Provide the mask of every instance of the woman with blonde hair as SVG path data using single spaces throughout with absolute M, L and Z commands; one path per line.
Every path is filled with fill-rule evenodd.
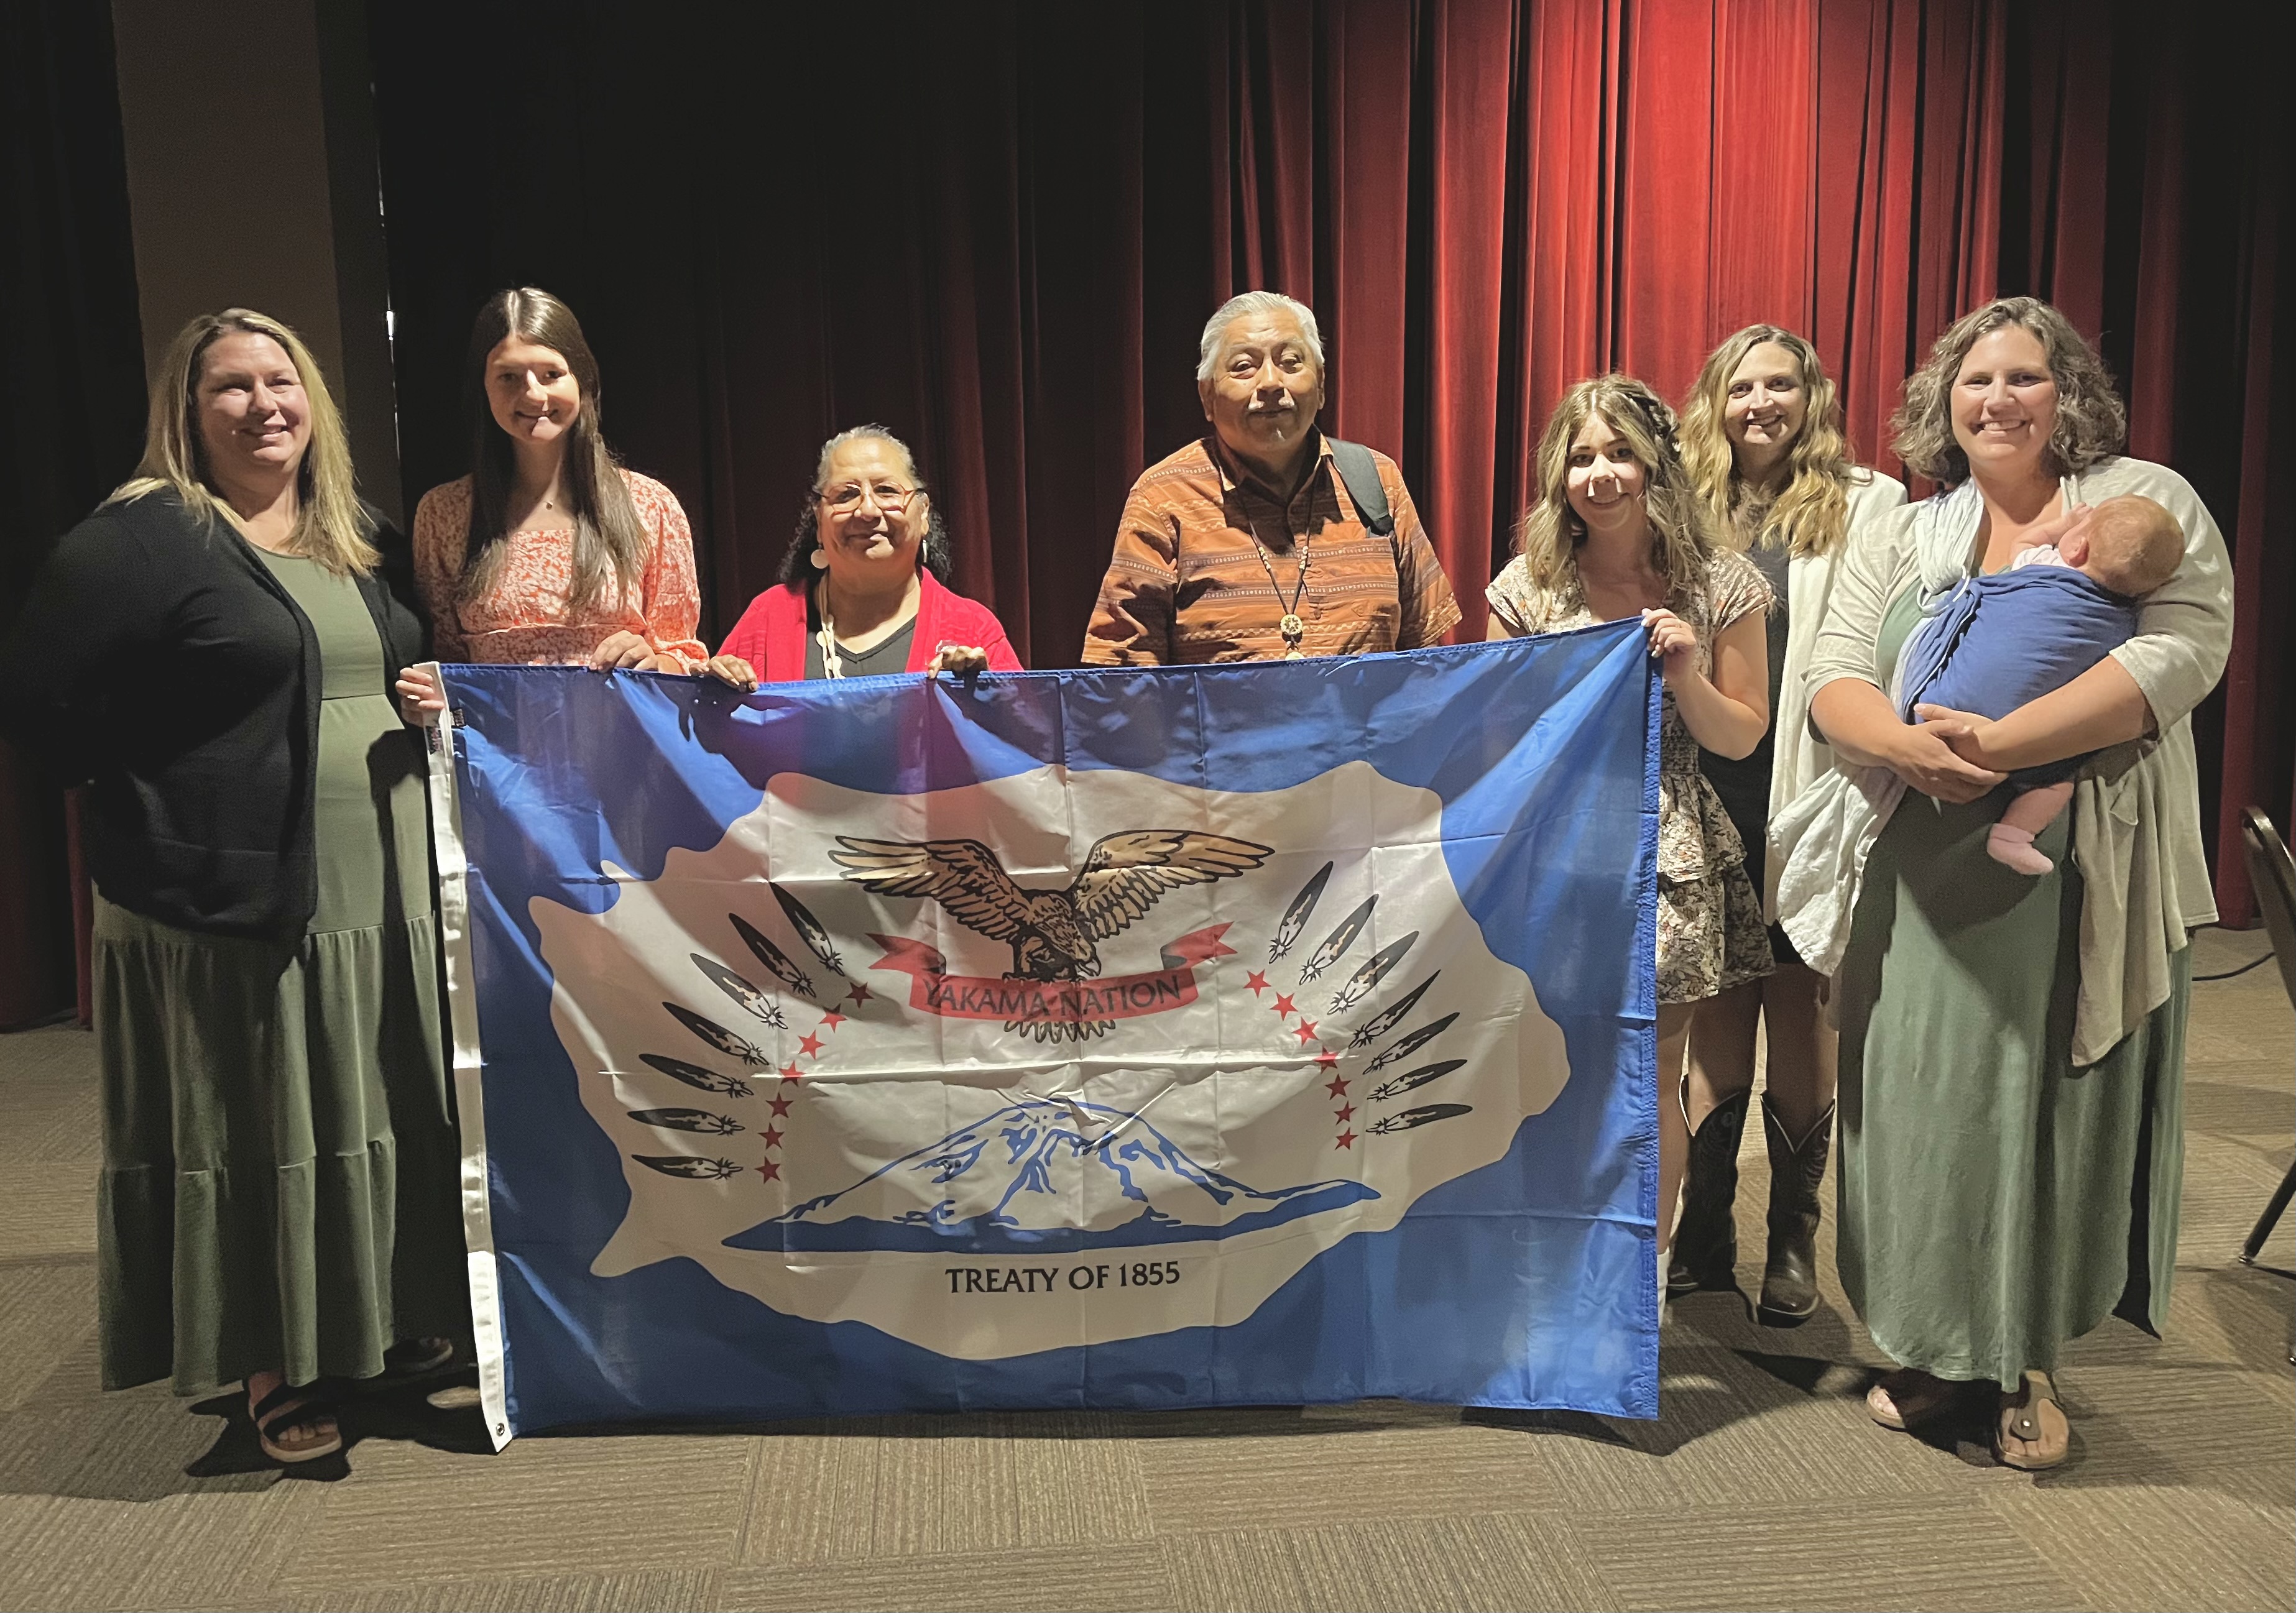
M 2101 359 L 2059 311 L 2030 297 L 1990 302 L 1954 323 L 1906 386 L 1894 446 L 1910 471 L 1941 486 L 1848 553 L 1810 662 L 1811 713 L 1842 762 L 1870 770 L 1874 785 L 1843 797 L 1883 803 L 1901 781 L 1903 803 L 1828 827 L 1824 862 L 1848 877 L 1792 885 L 1780 917 L 1809 953 L 1848 929 L 1835 983 L 1841 1030 L 1838 1260 L 1845 1290 L 1879 1347 L 1900 1365 L 1867 1396 L 1874 1419 L 1895 1429 L 1941 1417 L 1980 1385 L 1997 1460 L 2032 1470 L 2065 1461 L 2071 1435 L 2052 1378 L 2062 1345 L 2114 1313 L 2156 1332 L 2167 1315 L 2182 1171 L 2181 1092 L 2193 928 L 2216 917 L 2202 846 L 2191 711 L 2222 675 L 2233 627 L 2229 563 L 2219 529 L 2183 477 L 2122 454 L 2123 411 Z M 2089 503 L 2131 492 L 2153 499 L 2183 529 L 2185 558 L 2171 579 L 2139 599 L 2138 634 L 2069 684 L 1994 720 L 1924 705 L 1901 721 L 1890 694 L 1900 651 L 1925 606 L 2065 533 Z M 2076 776 L 2072 809 L 2035 839 L 2054 868 L 2036 877 L 2003 865 L 1986 850 L 2010 773 L 2097 751 Z
M 93 992 L 105 1119 L 98 1216 L 100 1340 L 105 1388 L 168 1379 L 181 1394 L 241 1379 L 264 1451 L 281 1462 L 308 1462 L 341 1448 L 326 1380 L 442 1366 L 468 1327 L 457 1193 L 458 1152 L 446 1086 L 422 749 L 390 697 L 393 675 L 424 654 L 422 620 L 384 582 L 397 536 L 357 496 L 344 430 L 314 359 L 291 329 L 239 307 L 194 319 L 176 336 L 152 381 L 146 447 L 135 476 L 59 542 L 5 642 L 6 730 L 70 782 L 89 781 L 88 859 L 95 887 Z
M 1538 495 L 1518 525 L 1518 554 L 1488 587 L 1491 639 L 1552 632 L 1635 617 L 1644 623 L 1664 678 L 1659 780 L 1657 982 L 1660 1166 L 1657 1235 L 1662 1273 L 1689 1138 L 1678 1089 L 1693 1005 L 1768 973 L 1772 956 L 1738 834 L 1698 764 L 1701 747 L 1730 757 L 1750 755 L 1767 730 L 1768 679 L 1763 618 L 1770 591 L 1751 561 L 1715 543 L 1710 516 L 1681 461 L 1674 412 L 1642 382 L 1615 373 L 1574 385 L 1550 417 L 1537 455 Z
M 1843 549 L 1906 499 L 1901 483 L 1855 463 L 1830 380 L 1808 340 L 1774 324 L 1752 324 L 1731 335 L 1708 356 L 1682 413 L 1683 456 L 1693 484 L 1726 546 L 1751 558 L 1774 594 L 1767 628 L 1771 727 L 1743 759 L 1702 750 L 1701 760 L 1745 847 L 1746 867 L 1767 916 L 1775 916 L 1777 879 L 1765 850 L 1770 819 L 1833 764 L 1829 748 L 1810 734 L 1802 684 Z M 1817 1307 L 1816 1233 L 1834 1111 L 1835 1034 L 1823 1014 L 1824 984 L 1774 923 L 1768 931 L 1777 970 L 1701 1004 L 1690 1038 L 1685 1100 L 1691 1137 L 1682 1210 L 1667 1282 L 1670 1294 L 1737 1288 L 1734 1211 L 1740 1140 L 1752 1092 L 1757 1028 L 1767 1029 L 1762 1127 L 1770 1169 L 1766 1257 L 1757 1314 L 1767 1326 L 1799 1326 Z

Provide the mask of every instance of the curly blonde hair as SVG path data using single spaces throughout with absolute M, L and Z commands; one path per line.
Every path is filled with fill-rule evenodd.
M 152 378 L 145 448 L 135 475 L 114 490 L 105 503 L 130 501 L 155 492 L 173 491 L 192 513 L 227 526 L 236 523 L 227 505 L 215 492 L 198 423 L 198 391 L 209 348 L 234 331 L 268 337 L 283 349 L 304 387 L 310 435 L 297 473 L 298 517 L 288 549 L 339 575 L 367 575 L 379 562 L 371 524 L 357 498 L 347 433 L 315 356 L 289 325 L 258 312 L 236 307 L 193 317 L 177 332 Z
M 2038 298 L 2000 298 L 1964 315 L 1940 335 L 1925 363 L 1906 382 L 1904 402 L 1892 421 L 1894 450 L 1912 473 L 1948 487 L 1966 479 L 1970 471 L 1966 456 L 1954 435 L 1950 409 L 1952 385 L 1972 347 L 1990 332 L 2013 324 L 2029 332 L 2040 342 L 2057 392 L 2057 418 L 2045 453 L 2052 474 L 2075 473 L 2120 452 L 2126 438 L 2126 412 L 2103 360 L 2060 311 Z
M 1680 454 L 1677 422 L 1673 411 L 1646 383 L 1612 373 L 1573 385 L 1556 406 L 1543 433 L 1536 461 L 1538 492 L 1517 525 L 1516 551 L 1526 560 L 1532 581 L 1541 589 L 1558 594 L 1576 579 L 1576 552 L 1586 537 L 1585 528 L 1569 504 L 1567 491 L 1571 446 L 1589 419 L 1599 417 L 1624 439 L 1645 474 L 1645 510 L 1652 535 L 1652 563 L 1667 579 L 1670 595 L 1679 595 L 1702 585 L 1715 544 L 1706 507 L 1691 482 Z
M 1842 422 L 1836 390 L 1811 344 L 1798 334 L 1770 323 L 1745 326 L 1721 343 L 1706 360 L 1686 399 L 1681 423 L 1682 458 L 1716 532 L 1725 541 L 1734 541 L 1734 515 L 1746 488 L 1735 473 L 1734 452 L 1724 428 L 1726 404 L 1733 379 L 1748 353 L 1765 344 L 1776 345 L 1792 356 L 1808 403 L 1803 424 L 1789 450 L 1787 481 L 1763 517 L 1762 531 L 1778 533 L 1794 558 L 1836 553 L 1847 539 L 1849 479 L 1857 468 Z

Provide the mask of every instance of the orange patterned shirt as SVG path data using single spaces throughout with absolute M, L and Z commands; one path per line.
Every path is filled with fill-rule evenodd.
M 1213 436 L 1193 443 L 1142 473 L 1128 498 L 1081 655 L 1086 665 L 1154 665 L 1282 659 L 1286 648 L 1277 626 L 1297 590 L 1304 655 L 1348 655 L 1419 648 L 1438 643 L 1462 616 L 1397 465 L 1384 454 L 1373 455 L 1395 522 L 1391 536 L 1381 537 L 1365 527 L 1319 433 L 1316 465 L 1288 504 L 1246 479 Z M 1309 567 L 1304 590 L 1299 581 L 1303 543 Z
M 611 580 L 577 620 L 568 619 L 573 529 L 525 530 L 510 535 L 508 555 L 492 587 L 478 599 L 456 600 L 472 508 L 472 483 L 469 476 L 431 489 L 418 504 L 412 537 L 417 586 L 431 619 L 436 655 L 440 661 L 540 665 L 584 663 L 605 639 L 625 630 L 641 635 L 657 653 L 676 657 L 692 671 L 708 660 L 708 649 L 696 638 L 700 604 L 691 530 L 685 514 L 670 489 L 646 476 L 623 471 L 641 523 L 652 540 L 632 594 L 619 599 Z

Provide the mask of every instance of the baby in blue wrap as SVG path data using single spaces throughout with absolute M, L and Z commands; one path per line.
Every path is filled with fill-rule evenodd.
M 2183 560 L 2185 538 L 2176 519 L 2153 500 L 2132 495 L 2108 499 L 2063 531 L 2055 545 L 2026 549 L 2001 572 L 1972 577 L 1934 603 L 1905 651 L 1898 713 L 1910 722 L 1917 702 L 1998 718 L 2074 679 L 2136 633 L 2139 599 L 2169 582 Z M 1994 859 L 2022 873 L 2039 876 L 2054 866 L 2033 840 L 2065 808 L 2084 756 L 2014 772 L 2010 779 L 2019 790 L 1988 834 L 1988 851 Z

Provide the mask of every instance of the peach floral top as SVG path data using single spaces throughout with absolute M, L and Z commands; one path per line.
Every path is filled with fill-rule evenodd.
M 520 531 L 510 536 L 508 554 L 495 585 L 481 598 L 458 602 L 455 596 L 466 546 L 472 493 L 469 476 L 430 490 L 418 505 L 412 537 L 417 585 L 431 620 L 438 659 L 496 664 L 576 664 L 585 661 L 606 638 L 625 630 L 642 635 L 658 653 L 677 657 L 691 671 L 705 663 L 709 651 L 696 635 L 700 604 L 691 530 L 686 516 L 670 489 L 646 476 L 624 471 L 641 523 L 652 539 L 634 594 L 618 601 L 611 583 L 575 622 L 569 619 L 568 594 L 571 579 L 571 528 Z

